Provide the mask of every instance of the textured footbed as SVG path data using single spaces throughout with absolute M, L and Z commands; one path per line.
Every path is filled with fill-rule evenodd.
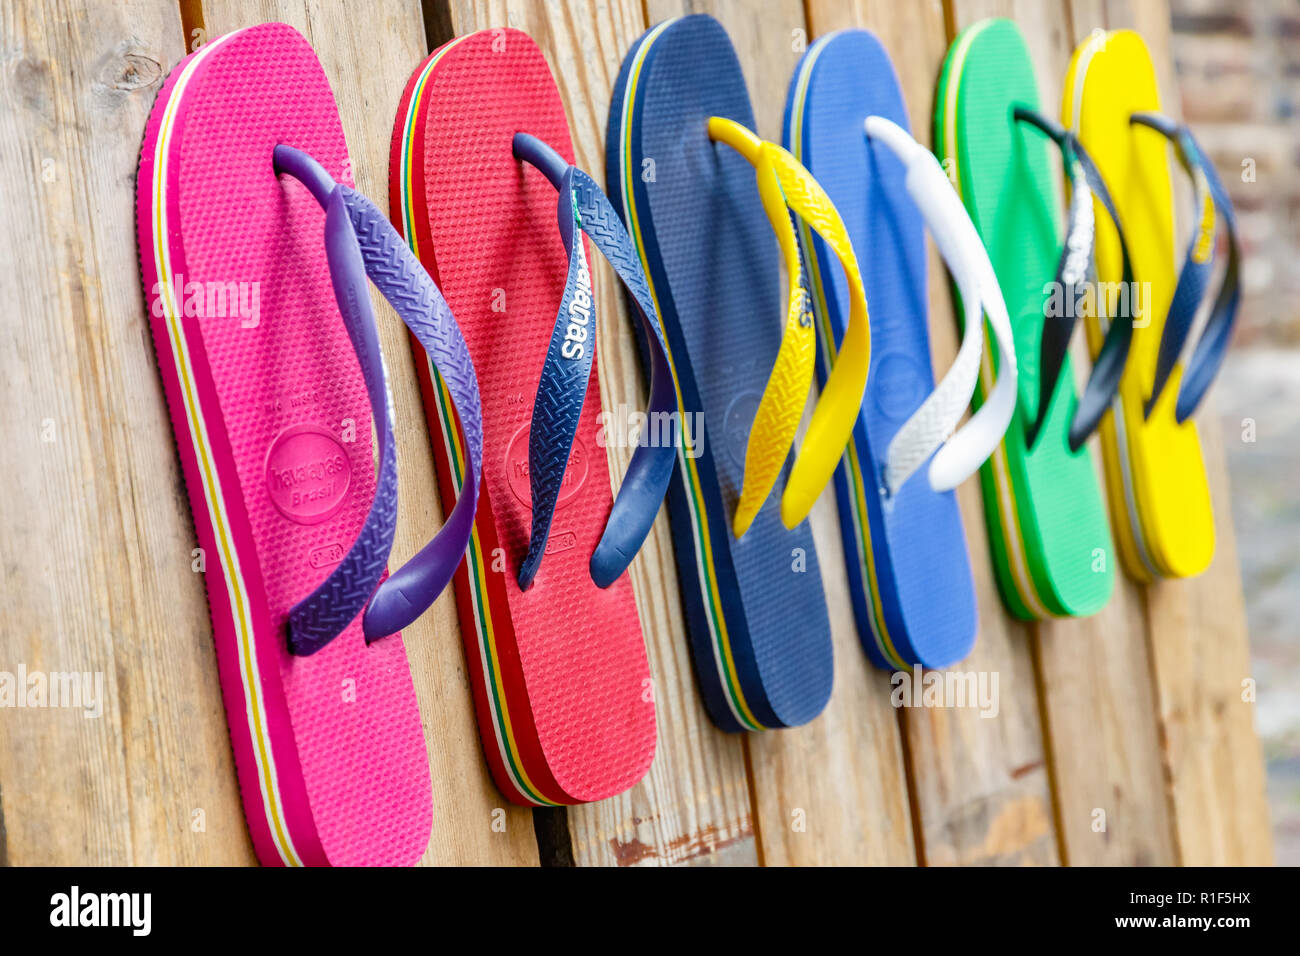
M 371 422 L 364 381 L 333 297 L 323 244 L 324 214 L 303 185 L 274 175 L 271 150 L 281 142 L 311 153 L 338 180 L 350 183 L 346 145 L 328 81 L 307 41 L 286 24 L 267 24 L 216 40 L 176 68 L 154 107 L 142 153 L 137 200 L 142 268 L 151 303 L 158 283 L 156 150 L 161 136 L 166 154 L 166 251 L 171 271 L 190 283 L 248 283 L 260 296 L 257 320 L 208 314 L 179 319 L 180 338 L 174 344 L 167 315 L 152 316 L 155 342 L 206 568 L 221 680 L 247 818 L 256 850 L 264 863 L 398 864 L 414 862 L 428 845 L 432 815 L 429 770 L 416 698 L 399 634 L 366 647 L 359 615 L 340 636 L 309 658 L 288 655 L 285 628 L 288 610 L 323 580 L 358 535 L 375 490 Z
M 954 492 L 933 492 L 923 467 L 887 502 L 879 491 L 888 442 L 935 388 L 929 344 L 924 222 L 905 185 L 906 169 L 886 145 L 870 143 L 863 128 L 866 117 L 878 114 L 908 130 L 908 119 L 896 73 L 881 42 L 870 32 L 850 29 L 817 41 L 809 50 L 792 80 L 786 109 L 785 144 L 827 191 L 844 222 L 858 258 L 869 300 L 872 356 L 863 410 L 854 429 L 853 454 L 846 454 L 836 473 L 836 493 L 860 639 L 875 665 L 893 668 L 901 663 L 940 667 L 959 662 L 972 648 L 977 625 L 975 595 L 965 536 Z M 826 335 L 840 342 L 849 314 L 849 290 L 842 267 L 820 237 L 803 226 L 799 235 L 806 251 L 811 246 L 818 276 L 812 287 L 820 340 L 819 378 L 823 383 L 830 369 Z M 890 660 L 891 647 L 903 661 Z
M 1113 548 L 1093 464 L 1086 448 L 1071 453 L 1066 433 L 1077 404 L 1071 362 L 1068 355 L 1035 449 L 1026 451 L 1024 423 L 1032 418 L 1037 405 L 1040 339 L 1046 286 L 1054 280 L 1063 234 L 1059 199 L 1048 138 L 1011 116 L 1016 103 L 1039 109 L 1037 86 L 1029 54 L 1018 28 L 1008 19 L 977 22 L 957 37 L 945 63 L 937 97 L 936 136 L 940 155 L 954 160 L 958 190 L 988 251 L 1011 318 L 1018 366 L 1019 407 L 1000 446 L 980 472 L 999 588 L 1009 608 L 1019 617 L 1091 614 L 1108 601 L 1114 582 Z M 990 388 L 995 356 L 986 346 L 977 404 Z
M 1138 580 L 1149 581 L 1156 575 L 1183 577 L 1201 573 L 1212 560 L 1215 544 L 1212 504 L 1195 422 L 1177 423 L 1174 410 L 1182 372 L 1177 369 L 1148 420 L 1143 411 L 1152 387 L 1159 344 L 1176 281 L 1177 236 L 1172 205 L 1168 142 L 1158 132 L 1127 122 L 1135 111 L 1161 111 L 1154 68 L 1141 37 L 1132 31 L 1112 31 L 1101 44 L 1091 38 L 1076 51 L 1067 74 L 1063 98 L 1063 123 L 1075 129 L 1105 178 L 1124 228 L 1136 281 L 1150 290 L 1148 326 L 1136 329 L 1116 405 L 1123 421 L 1107 414 L 1100 430 L 1114 532 L 1126 570 Z M 1122 266 L 1117 235 L 1107 215 L 1098 207 L 1097 258 L 1101 281 L 1121 282 Z M 1098 350 L 1103 336 L 1095 318 L 1088 319 L 1089 345 Z
M 781 341 L 783 309 L 779 247 L 762 210 L 753 167 L 730 147 L 709 141 L 706 126 L 711 115 L 727 116 L 753 129 L 754 121 L 738 60 L 721 25 L 703 14 L 675 20 L 649 31 L 627 56 L 613 93 L 607 149 L 609 191 L 640 251 L 662 319 L 684 412 L 704 417 L 699 457 L 681 456 L 667 498 L 697 677 L 712 720 L 727 731 L 796 725 L 816 717 L 829 697 L 834 678 L 829 625 L 813 538 L 806 521 L 787 531 L 780 519 L 779 499 L 790 464 L 744 537 L 735 540 L 730 528 L 741 486 L 749 430 Z M 635 90 L 634 103 L 625 104 L 630 82 Z
M 572 163 L 574 150 L 560 94 L 542 53 L 525 33 L 499 29 L 463 37 L 438 50 L 412 76 L 396 121 L 392 170 L 395 204 L 401 189 L 402 149 L 412 157 L 409 188 L 415 215 L 403 225 L 457 317 L 474 361 L 483 401 L 484 461 L 482 495 L 469 559 L 455 582 L 484 748 L 498 786 L 510 799 L 525 803 L 572 803 L 603 799 L 628 789 L 644 775 L 654 756 L 656 732 L 647 658 L 630 578 L 623 574 L 606 590 L 594 585 L 588 565 L 613 503 L 608 462 L 599 438 L 600 388 L 595 364 L 540 572 L 528 591 L 518 589 L 518 569 L 527 549 L 531 520 L 527 465 L 529 425 L 545 355 L 564 287 L 567 259 L 556 221 L 557 193 L 541 172 L 513 158 L 511 142 L 516 131 L 538 136 Z M 417 348 L 444 500 L 454 497 L 463 460 L 440 405 L 439 384 Z M 418 109 L 406 142 L 405 118 L 414 96 Z

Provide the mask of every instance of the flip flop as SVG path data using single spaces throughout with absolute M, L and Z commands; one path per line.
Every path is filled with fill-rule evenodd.
M 1070 358 L 1062 353 L 1055 386 L 1043 416 L 1038 415 L 1043 342 L 1063 237 L 1048 138 L 1029 123 L 1016 120 L 1016 107 L 1038 111 L 1038 92 L 1030 56 L 1018 28 L 1009 20 L 994 19 L 977 22 L 957 36 L 946 58 L 938 87 L 935 128 L 937 149 L 988 252 L 1010 315 L 1015 338 L 1018 379 L 1017 411 L 998 449 L 980 471 L 998 587 L 1011 613 L 1023 619 L 1092 614 L 1108 601 L 1115 581 L 1110 536 L 1092 461 L 1083 445 L 1070 446 L 1079 407 Z M 977 405 L 990 393 L 994 368 L 987 356 L 981 368 Z M 1026 429 L 1040 422 L 1031 448 Z
M 1062 117 L 1088 148 L 1109 185 L 1131 254 L 1136 291 L 1147 300 L 1112 415 L 1107 417 L 1101 432 L 1115 535 L 1126 570 L 1137 580 L 1195 576 L 1212 561 L 1215 540 L 1212 506 L 1196 425 L 1188 421 L 1222 362 L 1235 317 L 1239 295 L 1235 225 L 1231 205 L 1213 169 L 1186 129 L 1158 115 L 1160 104 L 1154 69 L 1141 36 L 1128 30 L 1094 34 L 1075 51 L 1065 81 Z M 1181 274 L 1175 276 L 1176 239 L 1166 139 L 1170 140 L 1195 186 L 1197 223 Z M 1185 364 L 1180 359 L 1200 303 L 1207 295 L 1214 254 L 1216 208 L 1227 228 L 1228 266 L 1199 341 Z M 1098 269 L 1104 282 L 1120 280 L 1117 231 L 1104 222 L 1097 233 Z M 1102 327 L 1095 320 L 1088 323 L 1090 344 L 1098 341 Z
M 723 27 L 708 15 L 694 15 L 663 22 L 645 33 L 627 54 L 615 86 L 607 135 L 607 177 L 644 265 L 672 363 L 677 406 L 694 439 L 669 490 L 670 516 L 697 676 L 711 719 L 726 731 L 798 726 L 819 714 L 830 695 L 833 675 L 829 625 L 812 535 L 803 519 L 834 471 L 858 415 L 869 357 L 866 303 L 853 252 L 838 216 L 815 181 L 783 149 L 753 136 L 754 120 L 738 60 Z M 791 221 L 793 210 L 826 236 L 852 276 L 853 316 L 835 372 L 826 383 L 793 467 L 788 456 L 812 382 L 816 345 L 806 282 Z M 779 262 L 784 258 L 792 289 L 782 333 Z M 783 481 L 779 510 L 769 491 Z
M 500 791 L 517 804 L 554 805 L 599 800 L 626 791 L 646 773 L 656 748 L 655 713 L 648 663 L 631 582 L 623 572 L 641 546 L 663 499 L 676 457 L 671 442 L 638 445 L 616 498 L 612 493 L 594 356 L 596 320 L 584 232 L 629 288 L 644 330 L 657 342 L 652 306 L 627 234 L 594 180 L 572 166 L 573 149 L 562 99 L 542 52 L 526 34 L 510 29 L 484 31 L 452 40 L 433 53 L 410 77 L 395 122 L 390 170 L 394 219 L 457 313 L 484 390 L 484 486 L 466 568 L 457 573 L 456 590 L 480 730 L 489 764 Z M 439 374 L 416 348 L 441 491 L 448 499 L 459 496 L 465 460 Z M 652 365 L 648 420 L 657 422 L 673 410 L 670 373 L 661 346 Z
M 805 53 L 792 80 L 786 105 L 784 141 L 792 153 L 820 182 L 842 216 L 855 249 L 871 250 L 862 265 L 871 305 L 873 348 L 865 401 L 850 444 L 834 478 L 858 631 L 870 659 L 881 668 L 944 667 L 962 660 L 974 644 L 978 613 L 966 541 L 953 488 L 974 473 L 1000 442 L 1015 408 L 1016 364 L 1009 318 L 983 246 L 938 160 L 911 138 L 901 90 L 888 54 L 872 32 L 846 29 L 818 39 Z M 954 365 L 936 389 L 930 358 L 924 228 L 928 225 L 954 277 L 968 311 L 963 342 Z M 809 273 L 820 344 L 819 379 L 828 376 L 850 309 L 845 275 L 821 239 L 800 222 L 799 237 Z M 985 311 L 999 349 L 999 376 L 991 398 L 960 432 L 953 433 L 975 390 L 981 359 Z M 927 479 L 912 477 L 929 460 Z
M 137 180 L 138 240 L 156 350 L 202 551 L 224 699 L 252 842 L 264 864 L 410 864 L 425 851 L 431 829 L 431 784 L 418 706 L 399 630 L 422 612 L 445 586 L 463 555 L 477 486 L 479 398 L 467 350 L 442 296 L 374 205 L 350 188 L 346 145 L 329 82 L 308 42 L 288 25 L 272 23 L 218 37 L 181 62 L 170 75 L 149 119 Z M 473 459 L 469 493 L 431 544 L 399 571 L 384 579 L 395 526 L 397 475 L 385 371 L 366 284 L 368 275 L 437 358 L 463 419 Z

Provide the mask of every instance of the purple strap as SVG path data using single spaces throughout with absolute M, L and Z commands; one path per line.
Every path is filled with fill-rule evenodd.
M 429 277 L 377 208 L 356 191 L 335 182 L 313 158 L 297 149 L 281 145 L 274 149 L 275 170 L 300 179 L 326 211 L 325 247 L 336 300 L 364 377 L 379 444 L 379 469 L 375 496 L 358 538 L 332 573 L 289 612 L 288 635 L 291 653 L 309 656 L 324 647 L 364 610 L 363 629 L 368 643 L 402 629 L 428 608 L 449 581 L 468 545 L 478 493 L 478 477 L 481 470 L 481 408 L 476 380 L 465 343 L 447 305 Z M 423 550 L 382 583 L 395 530 L 397 506 L 397 470 L 391 401 L 366 280 L 368 274 L 439 366 L 457 409 L 470 458 L 466 489 L 443 528 Z
M 380 209 L 355 190 L 340 186 L 365 262 L 366 273 L 426 351 L 449 393 L 459 421 L 462 442 L 468 453 L 467 470 L 458 499 L 442 529 L 419 553 L 382 583 L 366 611 L 364 625 L 368 642 L 394 632 L 412 622 L 439 596 L 460 564 L 470 540 L 478 504 L 483 444 L 481 400 L 475 370 L 463 335 L 439 289 Z

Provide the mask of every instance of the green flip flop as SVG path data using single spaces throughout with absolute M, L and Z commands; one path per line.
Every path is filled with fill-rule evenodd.
M 1040 387 L 1040 342 L 1063 243 L 1062 216 L 1048 138 L 1012 115 L 1016 106 L 1038 110 L 1039 96 L 1031 59 L 1020 31 L 1009 19 L 987 19 L 972 25 L 956 38 L 946 57 L 936 98 L 935 147 L 988 251 L 1012 321 L 1019 376 L 1018 408 L 1001 444 L 981 470 L 981 482 L 999 591 L 1011 612 L 1022 619 L 1089 615 L 1104 606 L 1114 588 L 1113 547 L 1095 470 L 1086 445 L 1071 452 L 1068 435 L 1077 404 L 1073 373 L 1067 355 L 1032 449 L 1026 439 L 1026 425 L 1035 421 Z M 995 349 L 986 346 L 975 403 L 980 405 L 995 379 Z

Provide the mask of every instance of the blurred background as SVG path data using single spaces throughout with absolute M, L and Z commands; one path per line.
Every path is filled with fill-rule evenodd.
M 1265 755 L 1277 864 L 1300 865 L 1300 493 L 1300 303 L 1300 7 L 1300 0 L 1172 0 L 1174 60 L 1180 86 L 1182 114 L 1215 162 L 1236 207 L 1245 257 L 1242 276 L 1244 295 L 1236 338 L 1215 393 L 1225 438 L 1258 698 L 1257 721 Z M 1248 419 L 1254 423 L 1256 441 L 1246 441 Z

